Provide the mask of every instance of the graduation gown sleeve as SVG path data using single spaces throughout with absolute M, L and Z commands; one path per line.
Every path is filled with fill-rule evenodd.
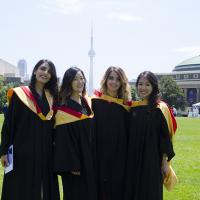
M 2 128 L 1 135 L 1 141 L 0 152 L 0 156 L 7 154 L 8 147 L 10 146 L 13 141 L 12 141 L 14 137 L 14 130 L 13 132 L 14 127 L 12 127 L 16 124 L 13 124 L 14 119 L 15 121 L 17 120 L 15 112 L 16 113 L 18 113 L 17 108 L 18 110 L 18 103 L 19 99 L 17 98 L 16 94 L 13 94 L 13 98 L 12 96 L 8 109 L 7 113 L 6 113 Z
M 168 158 L 168 161 L 172 159 L 173 158 L 175 154 L 173 148 L 171 140 L 169 136 L 170 136 L 169 129 L 165 118 L 161 112 L 160 115 L 160 130 L 161 128 L 160 135 L 160 149 L 162 154 L 166 154 Z

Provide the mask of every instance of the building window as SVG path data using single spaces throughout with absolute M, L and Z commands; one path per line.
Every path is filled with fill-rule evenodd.
M 193 78 L 196 79 L 198 78 L 198 74 L 193 74 Z
M 176 79 L 180 79 L 180 74 L 176 74 L 176 78 L 175 76 Z
M 188 74 L 184 74 L 184 79 L 188 79 L 189 77 L 189 75 Z

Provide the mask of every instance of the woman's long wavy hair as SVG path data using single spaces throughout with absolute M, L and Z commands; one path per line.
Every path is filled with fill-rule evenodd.
M 101 82 L 101 86 L 100 91 L 105 94 L 107 94 L 107 81 L 111 72 L 113 72 L 113 71 L 117 73 L 119 77 L 121 84 L 121 85 L 117 93 L 118 97 L 119 98 L 123 99 L 125 102 L 131 99 L 130 86 L 128 82 L 128 79 L 125 73 L 122 68 L 113 66 L 110 66 L 105 73 Z
M 71 96 L 73 91 L 72 86 L 72 82 L 74 79 L 76 75 L 79 71 L 82 73 L 83 77 L 85 80 L 84 88 L 83 89 L 82 94 L 83 98 L 86 94 L 86 79 L 84 74 L 82 70 L 77 67 L 69 67 L 71 68 L 67 69 L 64 75 L 61 86 L 59 94 L 59 104 L 62 105 L 66 104 L 67 99 Z
M 29 86 L 33 88 L 35 88 L 36 80 L 36 75 L 34 74 L 37 70 L 43 63 L 47 63 L 49 66 L 49 72 L 51 75 L 51 77 L 49 81 L 44 85 L 44 89 L 48 89 L 51 94 L 54 98 L 55 101 L 57 101 L 58 95 L 58 80 L 55 66 L 52 61 L 46 59 L 42 59 L 38 61 L 34 67 L 33 71 L 32 72 L 31 80 Z
M 155 74 L 150 71 L 145 71 L 141 73 L 140 73 L 137 79 L 136 83 L 136 87 L 138 90 L 138 85 L 141 78 L 145 78 L 149 81 L 152 86 L 152 91 L 149 97 L 148 102 L 150 106 L 150 107 L 154 107 L 160 99 L 160 92 L 159 90 L 157 76 L 156 78 Z

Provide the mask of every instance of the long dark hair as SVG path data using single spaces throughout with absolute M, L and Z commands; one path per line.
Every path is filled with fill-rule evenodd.
M 149 97 L 148 102 L 150 107 L 153 107 L 158 104 L 157 103 L 160 98 L 160 94 L 159 90 L 157 76 L 156 78 L 155 74 L 150 71 L 145 71 L 141 73 L 140 73 L 137 79 L 136 84 L 136 88 L 138 88 L 138 84 L 140 79 L 142 78 L 146 78 L 150 83 L 152 86 L 152 91 Z
M 61 86 L 59 94 L 59 104 L 65 104 L 67 99 L 71 96 L 73 91 L 72 86 L 72 82 L 74 79 L 76 75 L 79 71 L 81 72 L 85 81 L 84 87 L 82 92 L 82 96 L 84 97 L 86 93 L 86 79 L 84 74 L 82 70 L 77 67 L 69 67 L 71 68 L 67 69 L 64 75 Z
M 55 101 L 57 101 L 58 95 L 58 82 L 57 84 L 58 80 L 57 77 L 56 70 L 55 66 L 52 61 L 46 59 L 42 59 L 38 61 L 34 67 L 33 71 L 32 72 L 31 80 L 29 86 L 33 88 L 35 88 L 36 80 L 36 75 L 34 73 L 43 63 L 47 63 L 48 64 L 50 69 L 49 70 L 50 75 L 51 73 L 51 77 L 49 81 L 44 85 L 44 89 L 48 89 L 51 94 L 54 98 Z
M 101 82 L 101 87 L 100 89 L 105 95 L 107 91 L 107 81 L 109 76 L 112 71 L 116 72 L 119 77 L 121 84 L 121 85 L 117 93 L 118 97 L 119 98 L 123 99 L 125 101 L 130 100 L 131 96 L 130 93 L 130 87 L 128 81 L 128 79 L 125 73 L 122 68 L 113 66 L 110 66 L 106 71 Z

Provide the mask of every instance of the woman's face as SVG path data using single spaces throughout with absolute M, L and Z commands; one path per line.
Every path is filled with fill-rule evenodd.
M 151 84 L 148 80 L 147 78 L 143 77 L 142 76 L 139 80 L 137 88 L 138 96 L 144 99 L 148 99 L 151 94 L 153 90 L 153 88 Z
M 49 71 L 50 67 L 48 64 L 49 63 L 44 62 L 44 63 L 40 65 L 36 71 L 34 73 L 36 76 L 36 82 L 41 83 L 39 84 L 44 84 L 44 85 L 51 79 L 51 75 Z
M 73 93 L 80 93 L 78 94 L 82 93 L 85 85 L 85 79 L 81 71 L 78 71 L 72 82 L 72 89 Z
M 119 89 L 121 85 L 121 83 L 119 75 L 114 71 L 112 71 L 109 75 L 106 83 L 107 89 L 107 91 L 112 93 L 114 92 L 118 92 Z

